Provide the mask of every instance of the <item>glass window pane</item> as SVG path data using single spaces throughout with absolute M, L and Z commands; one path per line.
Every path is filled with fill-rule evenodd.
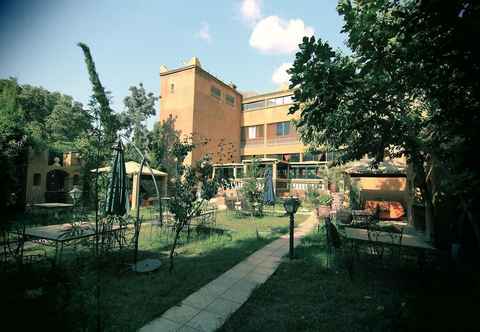
M 255 139 L 256 137 L 256 127 L 248 127 L 248 138 L 251 139 Z
M 291 95 L 283 97 L 283 104 L 289 104 L 293 103 L 292 96 L 293 95 Z

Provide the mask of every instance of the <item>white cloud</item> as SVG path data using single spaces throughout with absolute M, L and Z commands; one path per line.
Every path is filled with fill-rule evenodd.
M 272 82 L 278 85 L 289 83 L 290 77 L 290 76 L 286 71 L 291 68 L 292 64 L 293 63 L 284 63 L 274 70 L 272 77 Z
M 207 22 L 202 22 L 201 28 L 200 29 L 197 35 L 199 38 L 204 40 L 210 43 L 212 40 L 209 29 L 209 26 Z
M 296 50 L 301 41 L 304 36 L 312 36 L 314 33 L 314 29 L 308 26 L 300 19 L 293 19 L 286 21 L 276 16 L 269 16 L 262 19 L 256 24 L 250 37 L 250 45 L 264 53 L 278 54 L 287 53 L 291 53 Z
M 257 20 L 261 18 L 261 0 L 243 0 L 241 4 L 241 13 L 243 18 L 248 22 L 253 23 L 257 21 Z

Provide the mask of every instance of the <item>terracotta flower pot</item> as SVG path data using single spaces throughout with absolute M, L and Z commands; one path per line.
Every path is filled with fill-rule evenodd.
M 325 217 L 329 215 L 331 210 L 330 206 L 327 206 L 321 205 L 316 208 L 316 212 L 318 217 Z
M 332 182 L 328 184 L 329 191 L 332 192 L 337 192 L 337 187 L 336 183 L 335 183 Z

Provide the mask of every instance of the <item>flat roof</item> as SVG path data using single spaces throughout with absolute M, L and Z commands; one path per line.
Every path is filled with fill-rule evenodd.
M 262 100 L 268 97 L 276 97 L 285 96 L 293 94 L 293 90 L 292 89 L 288 89 L 286 90 L 282 90 L 265 93 L 252 96 L 244 98 L 243 103 L 246 103 L 258 101 Z
M 189 65 L 181 67 L 174 69 L 169 70 L 162 72 L 160 72 L 160 77 L 165 76 L 179 72 L 191 69 L 198 69 L 200 70 L 218 83 L 229 89 L 237 94 L 243 98 L 243 96 L 237 89 L 232 87 L 231 85 L 226 83 L 207 71 L 200 66 L 196 65 Z

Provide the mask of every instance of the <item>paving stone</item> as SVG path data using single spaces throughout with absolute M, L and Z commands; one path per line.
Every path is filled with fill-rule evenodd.
M 254 289 L 267 280 L 276 270 L 282 259 L 289 252 L 289 236 L 288 234 L 257 251 L 225 273 L 185 299 L 180 306 L 171 307 L 162 317 L 153 320 L 139 331 L 144 332 L 163 331 L 161 332 L 176 331 L 191 332 L 214 331 L 222 325 L 228 317 L 240 307 L 247 300 Z M 295 229 L 295 238 L 299 239 L 312 230 L 316 226 L 315 217 L 310 217 L 302 226 Z M 299 245 L 301 241 L 295 241 L 295 246 Z
M 167 319 L 161 317 L 152 321 L 140 329 L 139 332 L 174 332 L 178 330 L 181 326 L 181 324 L 176 323 Z
M 265 282 L 269 277 L 270 275 L 267 274 L 257 273 L 254 271 L 250 273 L 245 277 L 245 280 L 247 280 L 261 284 Z
M 229 288 L 234 284 L 240 280 L 243 276 L 242 274 L 231 272 L 233 273 L 228 273 L 231 271 L 228 271 L 210 283 L 210 285 L 214 285 L 218 287 L 222 287 Z
M 226 319 L 226 317 L 210 312 L 206 311 L 202 311 L 186 324 L 191 327 L 203 332 L 212 332 L 222 326 Z
M 176 330 L 176 332 L 200 332 L 200 330 L 194 328 L 187 325 L 185 325 Z
M 247 262 L 243 262 L 239 264 L 238 264 L 232 268 L 229 272 L 232 271 L 246 274 L 252 271 L 256 266 L 257 265 Z
M 194 293 L 185 299 L 182 303 L 199 309 L 203 309 L 216 299 L 218 296 L 213 293 L 208 292 L 204 292 L 196 291 L 198 292 Z
M 221 299 L 222 298 L 242 304 L 243 303 L 247 300 L 253 290 L 258 284 L 247 280 L 244 280 L 240 281 L 231 288 L 221 295 Z
M 218 296 L 225 292 L 227 289 L 231 287 L 231 285 L 227 285 L 216 282 L 216 279 L 200 289 L 199 291 L 206 292 L 208 292 L 215 295 L 216 296 Z
M 237 310 L 240 306 L 241 305 L 236 302 L 232 301 L 222 298 L 218 298 L 208 306 L 204 309 L 207 311 L 212 312 L 219 315 L 227 317 Z
M 265 267 L 259 266 L 254 270 L 252 272 L 263 274 L 269 275 L 269 276 L 275 272 L 276 268 L 270 267 Z
M 186 304 L 183 304 L 179 306 L 175 306 L 171 308 L 162 315 L 162 318 L 164 318 L 168 319 L 177 323 L 183 324 L 192 319 L 195 315 L 199 313 L 200 309 L 191 306 Z

